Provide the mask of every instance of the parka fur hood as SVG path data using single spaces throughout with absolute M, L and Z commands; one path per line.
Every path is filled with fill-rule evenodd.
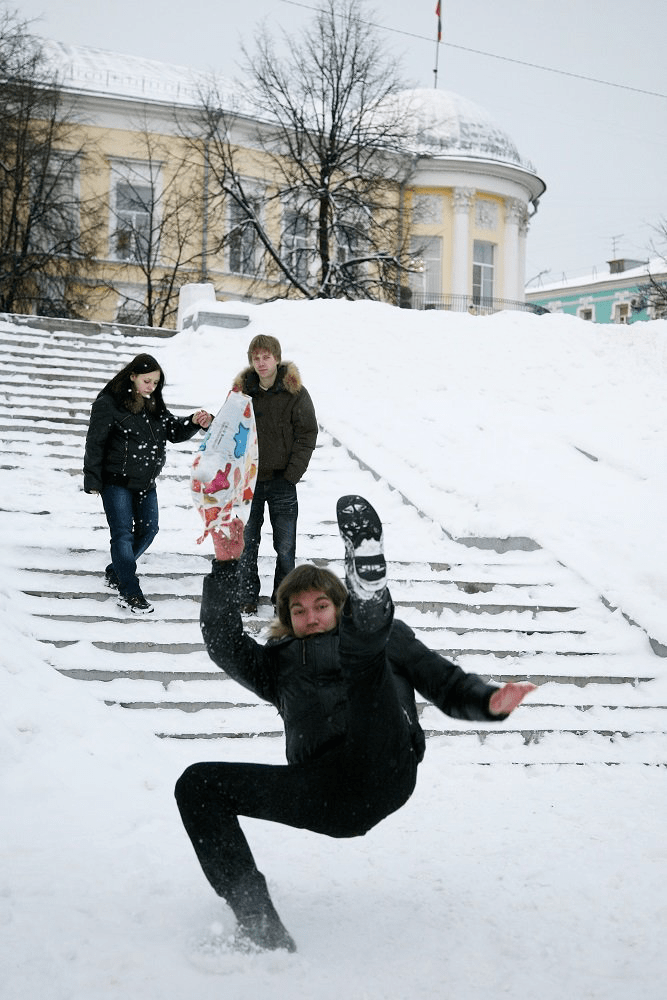
M 252 398 L 257 430 L 259 459 L 258 480 L 263 481 L 282 477 L 295 486 L 305 473 L 316 444 L 318 428 L 315 412 L 310 396 L 302 381 L 298 368 L 292 361 L 278 364 L 275 383 L 265 390 L 261 387 L 259 377 L 252 366 L 247 366 L 234 379 L 232 389 L 248 395 Z
M 294 638 L 294 633 L 283 624 L 278 616 L 275 616 L 270 622 L 268 626 L 268 640 L 277 641 L 287 637 Z
M 303 387 L 300 373 L 295 363 L 290 361 L 285 361 L 278 365 L 275 386 L 280 383 L 284 389 L 292 395 L 296 395 Z M 252 395 L 251 390 L 259 387 L 259 377 L 252 366 L 247 366 L 235 378 L 232 387 L 234 391 L 240 391 Z

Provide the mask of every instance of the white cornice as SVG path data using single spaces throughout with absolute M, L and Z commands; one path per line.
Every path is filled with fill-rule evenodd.
M 504 197 L 518 197 L 531 202 L 536 205 L 546 189 L 546 184 L 534 173 L 521 166 L 498 162 L 497 160 L 474 157 L 440 156 L 427 156 L 416 159 L 414 171 L 410 179 L 410 187 L 469 187 L 474 182 L 479 190 L 500 195 Z

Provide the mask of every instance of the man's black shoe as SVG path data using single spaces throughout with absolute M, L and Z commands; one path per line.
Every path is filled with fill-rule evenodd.
M 362 598 L 374 595 L 386 586 L 386 563 L 383 551 L 383 533 L 382 524 L 378 515 L 370 503 L 359 495 L 346 495 L 339 499 L 337 505 L 337 515 L 339 530 L 345 545 L 345 568 L 346 582 L 350 592 Z

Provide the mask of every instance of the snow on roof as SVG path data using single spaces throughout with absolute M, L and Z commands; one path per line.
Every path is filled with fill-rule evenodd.
M 590 272 L 569 277 L 564 274 L 561 280 L 547 283 L 540 281 L 539 285 L 526 289 L 526 294 L 534 297 L 543 293 L 547 293 L 597 284 L 624 283 L 635 280 L 640 281 L 645 280 L 649 274 L 656 276 L 663 276 L 666 271 L 665 258 L 656 257 L 638 266 L 614 273 L 593 268 Z
M 494 123 L 486 111 L 471 101 L 453 92 L 419 88 L 400 92 L 398 99 L 413 120 L 413 136 L 411 145 L 415 153 L 440 157 L 452 156 L 490 159 L 518 165 L 535 173 L 533 165 L 523 160 L 510 137 Z
M 213 76 L 184 66 L 170 64 L 137 56 L 116 53 L 94 47 L 71 45 L 52 40 L 44 40 L 44 53 L 52 63 L 64 87 L 80 93 L 99 93 L 133 99 L 147 99 L 192 106 L 200 104 L 202 91 L 207 92 Z M 216 82 L 220 92 L 232 91 L 231 81 L 216 77 Z
M 184 66 L 165 63 L 138 56 L 117 53 L 94 47 L 71 45 L 53 40 L 44 40 L 44 51 L 58 72 L 63 86 L 79 93 L 98 93 L 137 100 L 162 101 L 185 106 L 199 106 L 202 92 L 206 93 L 214 82 L 218 92 L 229 97 L 229 106 L 239 109 L 242 95 L 230 80 Z M 493 122 L 488 113 L 471 101 L 453 92 L 431 89 L 414 89 L 401 92 L 396 98 L 407 111 L 414 124 L 413 134 L 408 143 L 415 153 L 440 157 L 452 156 L 488 159 L 516 164 L 534 173 L 534 166 L 522 159 L 510 137 Z

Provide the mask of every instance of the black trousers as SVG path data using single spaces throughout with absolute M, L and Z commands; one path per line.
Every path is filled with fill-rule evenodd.
M 348 732 L 345 743 L 311 762 L 281 766 L 244 763 L 200 763 L 189 766 L 177 782 L 175 793 L 181 816 L 203 870 L 214 890 L 234 908 L 234 900 L 257 880 L 263 881 L 237 818 L 241 816 L 267 820 L 339 838 L 361 836 L 407 801 L 415 787 L 417 762 L 411 742 L 407 719 L 399 702 L 392 674 L 384 654 L 391 621 L 379 631 L 369 634 L 357 631 L 349 615 L 342 615 L 339 633 L 341 666 L 347 677 L 349 690 Z

